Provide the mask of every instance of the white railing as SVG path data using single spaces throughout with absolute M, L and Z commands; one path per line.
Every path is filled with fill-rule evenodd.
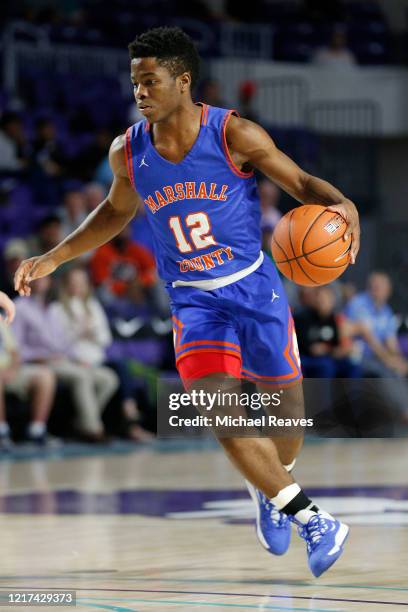
M 31 48 L 36 48 L 45 50 L 49 48 L 49 40 L 45 31 L 41 28 L 32 25 L 23 21 L 14 21 L 7 25 L 2 34 L 0 41 L 3 53 L 3 62 L 2 69 L 3 85 L 6 91 L 10 93 L 15 93 L 16 89 L 18 68 L 18 60 L 16 56 L 16 37 L 19 33 L 28 35 L 33 39 L 33 43 L 28 43 Z
M 272 58 L 274 29 L 269 25 L 260 24 L 244 25 L 238 24 L 226 23 L 221 25 L 221 32 L 220 45 L 221 55 L 226 57 L 235 58 L 268 59 Z

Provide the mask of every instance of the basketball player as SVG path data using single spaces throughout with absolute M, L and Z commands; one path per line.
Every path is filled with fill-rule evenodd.
M 358 214 L 353 203 L 327 182 L 306 173 L 278 149 L 265 131 L 255 123 L 239 118 L 235 112 L 193 103 L 191 91 L 198 79 L 199 57 L 191 40 L 180 28 L 158 28 L 147 31 L 130 44 L 131 74 L 137 106 L 144 118 L 114 140 L 109 152 L 114 179 L 108 196 L 70 236 L 44 255 L 24 261 L 16 272 L 15 286 L 20 295 L 30 296 L 30 281 L 53 272 L 58 266 L 109 241 L 131 221 L 140 206 L 144 206 L 153 233 L 159 273 L 166 282 L 174 318 L 176 361 L 179 373 L 187 387 L 211 390 L 226 389 L 231 382 L 247 377 L 269 391 L 285 387 L 286 398 L 297 408 L 303 404 L 300 365 L 297 358 L 293 322 L 283 288 L 274 265 L 260 250 L 260 214 L 254 168 L 259 170 L 300 202 L 321 202 L 346 219 L 352 240 L 350 259 L 353 264 L 359 248 Z M 219 439 L 227 454 L 248 482 L 250 491 L 257 505 L 257 531 L 262 544 L 272 553 L 282 554 L 288 549 L 292 522 L 298 525 L 300 536 L 306 540 L 309 564 L 314 575 L 318 576 L 332 565 L 342 552 L 349 528 L 314 505 L 290 474 L 302 442 L 298 436 L 288 439 L 234 437 Z

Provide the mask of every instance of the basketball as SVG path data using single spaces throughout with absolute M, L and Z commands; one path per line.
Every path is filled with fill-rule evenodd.
M 315 286 L 327 284 L 340 276 L 349 265 L 349 252 L 351 244 L 351 236 L 345 242 L 343 237 L 347 227 L 345 219 L 337 213 L 328 211 L 326 207 L 316 204 L 308 204 L 295 208 L 290 211 L 280 220 L 275 229 L 272 238 L 272 254 L 279 271 L 290 280 L 300 285 L 309 286 Z

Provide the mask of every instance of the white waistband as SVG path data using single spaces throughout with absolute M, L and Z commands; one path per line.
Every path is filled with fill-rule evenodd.
M 178 280 L 172 283 L 172 287 L 188 286 L 197 288 L 205 291 L 209 291 L 229 285 L 247 276 L 256 270 L 262 263 L 264 259 L 264 254 L 261 250 L 258 259 L 251 265 L 239 271 L 229 275 L 207 280 L 187 281 Z

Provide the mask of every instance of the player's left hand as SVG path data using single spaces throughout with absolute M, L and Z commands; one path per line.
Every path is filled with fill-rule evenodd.
M 0 306 L 5 312 L 5 321 L 8 325 L 12 322 L 15 316 L 15 304 L 5 293 L 0 291 Z
M 354 265 L 360 246 L 360 230 L 359 215 L 356 206 L 350 199 L 346 199 L 339 204 L 330 206 L 329 205 L 328 210 L 340 214 L 346 221 L 348 225 L 347 229 L 344 235 L 344 240 L 347 240 L 349 236 L 351 236 L 350 263 Z

